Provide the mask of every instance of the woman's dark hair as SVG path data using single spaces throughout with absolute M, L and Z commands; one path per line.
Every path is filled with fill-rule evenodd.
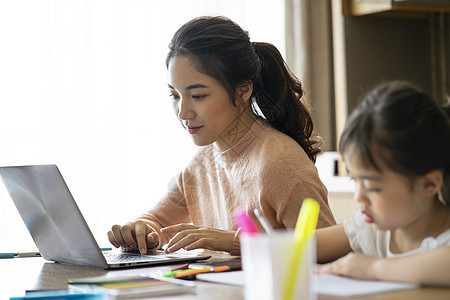
M 393 171 L 404 175 L 412 179 L 435 170 L 443 170 L 443 186 L 440 197 L 442 202 L 450 204 L 450 183 L 449 179 L 450 167 L 450 128 L 449 109 L 442 107 L 429 96 L 407 82 L 396 81 L 389 83 L 382 84 L 369 93 L 347 119 L 346 125 L 340 139 L 339 150 L 342 154 L 346 153 L 350 159 L 359 160 L 368 167 L 372 167 L 381 172 L 381 168 L 374 159 L 374 151 L 380 157 L 384 165 Z
M 247 32 L 238 25 L 226 17 L 213 17 L 207 16 L 193 19 L 182 26 L 175 34 L 169 46 L 169 52 L 166 59 L 166 66 L 176 56 L 184 56 L 189 57 L 199 71 L 216 79 L 227 91 L 233 104 L 236 105 L 236 88 L 246 84 L 250 81 L 253 83 L 253 91 L 251 101 L 254 113 L 266 119 L 273 127 L 294 139 L 304 150 L 313 163 L 320 150 L 319 145 L 320 138 L 312 136 L 313 132 L 313 122 L 307 106 L 302 102 L 303 92 L 301 83 L 289 70 L 285 62 L 276 47 L 268 43 L 251 43 Z

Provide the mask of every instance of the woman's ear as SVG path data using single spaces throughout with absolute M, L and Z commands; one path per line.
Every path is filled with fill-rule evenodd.
M 443 172 L 440 170 L 435 170 L 429 172 L 423 176 L 422 176 L 421 180 L 422 184 L 422 189 L 424 196 L 428 196 L 428 197 L 436 195 L 441 189 L 443 184 Z
M 236 90 L 237 94 L 237 99 L 247 104 L 253 92 L 253 85 L 252 81 L 248 81 L 246 82 L 245 82 L 241 85 L 238 86 Z

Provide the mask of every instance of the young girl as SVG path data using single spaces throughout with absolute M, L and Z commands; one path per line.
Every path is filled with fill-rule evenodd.
M 428 96 L 407 83 L 394 82 L 379 87 L 369 94 L 350 116 L 340 140 L 339 149 L 345 161 L 348 172 L 356 184 L 355 198 L 360 205 L 353 217 L 341 224 L 317 231 L 318 263 L 333 262 L 322 267 L 320 272 L 333 273 L 357 278 L 413 282 L 418 283 L 450 286 L 450 143 L 449 114 Z
M 176 32 L 170 44 L 166 63 L 168 70 L 168 83 L 172 104 L 177 118 L 198 146 L 202 146 L 189 165 L 170 182 L 168 192 L 156 206 L 136 220 L 122 226 L 114 225 L 107 235 L 113 246 L 139 250 L 144 255 L 149 248 L 159 248 L 167 243 L 166 252 L 174 252 L 181 248 L 188 249 L 205 248 L 240 254 L 239 231 L 233 220 L 233 211 L 240 206 L 251 212 L 256 208 L 260 208 L 274 228 L 294 228 L 302 201 L 307 197 L 314 197 L 320 202 L 322 209 L 319 220 L 319 228 L 336 224 L 327 202 L 327 191 L 318 176 L 314 161 L 320 150 L 312 137 L 313 123 L 307 108 L 302 102 L 303 94 L 301 83 L 291 74 L 277 49 L 271 44 L 250 42 L 248 34 L 232 21 L 223 17 L 200 17 L 185 24 Z

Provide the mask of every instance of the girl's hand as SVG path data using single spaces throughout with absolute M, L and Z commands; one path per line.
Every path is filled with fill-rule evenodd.
M 166 253 L 171 253 L 183 248 L 186 250 L 191 250 L 200 248 L 213 250 L 230 252 L 231 251 L 235 236 L 236 231 L 230 231 L 210 228 L 189 224 L 176 224 L 178 225 L 169 226 L 161 229 L 162 233 L 173 237 L 167 245 Z
M 329 273 L 351 277 L 360 279 L 373 280 L 377 280 L 377 279 L 374 273 L 375 265 L 380 259 L 375 257 L 369 256 L 363 254 L 357 253 L 352 252 L 341 258 L 333 262 L 324 265 L 317 271 L 320 273 Z
M 148 249 L 152 249 L 157 247 L 159 243 L 159 238 L 157 233 L 149 226 L 141 220 L 136 220 L 138 221 L 130 222 L 124 225 L 113 225 L 111 231 L 108 232 L 108 238 L 111 244 L 117 248 L 121 247 L 125 251 L 138 251 L 142 254 L 146 254 Z

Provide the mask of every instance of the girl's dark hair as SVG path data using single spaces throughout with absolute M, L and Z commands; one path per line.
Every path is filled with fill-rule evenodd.
M 236 105 L 236 88 L 251 81 L 253 85 L 253 92 L 251 98 L 251 103 L 255 114 L 266 119 L 273 127 L 294 139 L 304 150 L 313 163 L 320 150 L 319 145 L 320 138 L 312 136 L 313 132 L 313 122 L 307 106 L 301 101 L 303 96 L 302 84 L 289 70 L 277 48 L 271 44 L 265 43 L 251 43 L 247 32 L 238 25 L 226 17 L 213 17 L 207 16 L 193 19 L 182 26 L 175 34 L 169 46 L 169 52 L 166 59 L 167 67 L 174 56 L 184 56 L 189 57 L 199 71 L 216 79 L 227 91 L 233 104 Z
M 449 177 L 450 169 L 450 109 L 442 107 L 428 95 L 420 91 L 410 83 L 397 81 L 381 85 L 370 92 L 348 118 L 339 143 L 339 150 L 342 154 L 347 153 L 349 158 L 359 160 L 367 166 L 372 167 L 381 172 L 381 167 L 374 161 L 374 151 L 380 157 L 385 165 L 392 170 L 413 179 L 434 170 L 443 170 L 443 186 L 441 192 L 440 200 L 450 205 L 450 181 Z

